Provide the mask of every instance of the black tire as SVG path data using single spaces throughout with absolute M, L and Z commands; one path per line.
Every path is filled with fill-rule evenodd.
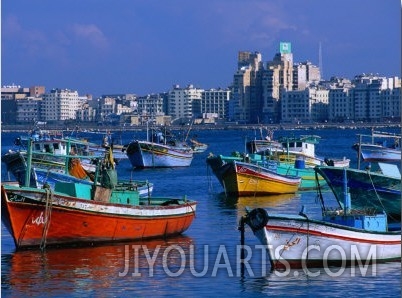
M 256 231 L 261 229 L 265 227 L 268 222 L 269 217 L 268 213 L 265 209 L 261 208 L 257 208 L 253 210 L 248 214 L 248 218 L 247 222 L 253 231 Z

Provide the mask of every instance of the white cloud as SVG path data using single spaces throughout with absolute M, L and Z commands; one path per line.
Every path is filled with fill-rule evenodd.
M 93 45 L 93 46 L 97 48 L 106 49 L 108 46 L 108 41 L 106 37 L 103 33 L 96 25 L 92 24 L 73 24 L 72 27 L 73 34 L 78 38 L 86 41 Z

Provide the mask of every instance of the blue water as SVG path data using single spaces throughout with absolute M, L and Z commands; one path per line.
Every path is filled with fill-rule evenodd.
M 191 166 L 187 168 L 132 170 L 127 159 L 118 165 L 118 177 L 148 180 L 154 183 L 154 196 L 183 196 L 198 201 L 196 217 L 191 227 L 182 236 L 166 239 L 89 247 L 48 249 L 42 253 L 38 251 L 16 251 L 11 237 L 2 224 L 1 237 L 1 259 L 2 295 L 6 297 L 38 296 L 77 297 L 136 297 L 187 296 L 202 297 L 206 296 L 257 297 L 269 296 L 316 297 L 374 297 L 401 297 L 401 263 L 378 264 L 361 268 L 349 268 L 311 269 L 311 273 L 296 269 L 286 272 L 271 271 L 268 258 L 250 229 L 246 227 L 245 243 L 250 248 L 247 252 L 249 266 L 243 270 L 238 264 L 239 256 L 240 233 L 237 228 L 239 220 L 246 207 L 265 207 L 271 213 L 276 212 L 297 214 L 304 204 L 310 217 L 317 217 L 321 214 L 316 192 L 306 192 L 295 195 L 251 198 L 225 198 L 222 188 L 207 167 L 205 160 L 209 153 L 220 154 L 229 154 L 234 151 L 243 152 L 245 141 L 254 137 L 254 131 L 231 130 L 192 131 L 191 135 L 197 134 L 198 140 L 209 144 L 208 150 L 195 156 Z M 348 157 L 356 165 L 356 152 L 351 149 L 352 144 L 358 140 L 356 134 L 361 133 L 369 134 L 369 130 L 351 130 L 322 129 L 318 130 L 275 131 L 275 136 L 316 134 L 323 138 L 316 148 L 317 153 L 325 157 Z M 145 132 L 122 132 L 123 143 L 135 138 L 140 139 L 145 138 Z M 2 134 L 2 151 L 8 150 L 17 134 Z M 101 135 L 88 134 L 87 137 L 100 141 Z M 390 132 L 399 132 L 399 129 L 386 129 Z M 330 200 L 331 192 L 323 195 Z M 2 166 L 2 180 L 5 174 Z

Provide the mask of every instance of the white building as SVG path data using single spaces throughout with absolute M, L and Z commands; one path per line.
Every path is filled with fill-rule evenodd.
M 390 81 L 385 78 L 370 74 L 371 75 L 362 74 L 362 75 L 355 76 L 351 83 L 355 86 L 351 89 L 351 94 L 353 101 L 354 119 L 358 121 L 381 121 L 382 119 L 383 104 L 382 95 L 385 90 L 389 89 L 388 85 Z
M 293 123 L 297 124 L 304 123 L 321 122 L 328 119 L 328 114 L 329 90 L 317 88 L 318 87 L 311 87 L 304 90 L 282 91 L 281 94 L 281 113 L 282 117 L 281 122 L 286 123 Z
M 174 85 L 172 90 L 169 91 L 168 98 L 168 105 L 167 103 L 168 110 L 168 114 L 172 117 L 173 121 L 176 119 L 184 118 L 189 119 L 193 118 L 193 101 L 201 101 L 203 89 L 199 89 L 190 84 L 186 87 L 181 89 L 179 85 Z
M 41 113 L 43 121 L 61 121 L 71 119 L 76 119 L 76 111 L 82 108 L 84 103 L 82 97 L 79 97 L 77 91 L 73 91 L 66 89 L 53 89 L 49 93 L 45 93 L 43 96 L 42 108 Z

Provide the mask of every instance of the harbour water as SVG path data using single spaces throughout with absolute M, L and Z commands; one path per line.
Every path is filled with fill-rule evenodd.
M 16 251 L 11 237 L 2 223 L 1 234 L 1 259 L 2 297 L 38 296 L 59 297 L 142 297 L 183 296 L 192 297 L 217 296 L 244 297 L 283 296 L 302 297 L 340 297 L 344 296 L 359 297 L 401 297 L 401 262 L 360 266 L 356 268 L 334 268 L 302 270 L 271 271 L 268 257 L 248 226 L 245 233 L 246 254 L 248 258 L 247 267 L 240 267 L 240 233 L 238 229 L 239 218 L 245 213 L 245 208 L 264 207 L 271 213 L 275 212 L 297 214 L 304 205 L 309 217 L 317 217 L 321 214 L 316 192 L 305 192 L 294 195 L 236 198 L 226 197 L 216 178 L 207 167 L 205 160 L 209 153 L 230 155 L 233 151 L 245 152 L 245 141 L 255 138 L 255 132 L 251 130 L 192 130 L 191 135 L 196 134 L 199 141 L 209 145 L 208 151 L 195 155 L 192 165 L 186 168 L 132 170 L 128 159 L 118 164 L 118 177 L 148 180 L 154 183 L 154 196 L 185 196 L 198 201 L 196 217 L 191 227 L 182 235 L 174 238 L 86 247 L 49 248 L 42 252 L 34 250 Z M 322 129 L 309 130 L 276 131 L 273 137 L 314 134 L 322 138 L 315 151 L 324 157 L 346 157 L 352 160 L 351 166 L 355 166 L 357 154 L 351 147 L 358 139 L 357 133 L 370 134 L 369 129 Z M 2 153 L 11 147 L 17 133 L 2 133 Z M 133 139 L 145 139 L 145 132 L 122 132 L 123 143 Z M 89 138 L 101 140 L 102 135 L 86 134 Z M 386 129 L 386 131 L 400 133 L 400 128 Z M 325 191 L 324 196 L 331 199 L 332 194 Z M 6 177 L 2 166 L 2 181 Z

